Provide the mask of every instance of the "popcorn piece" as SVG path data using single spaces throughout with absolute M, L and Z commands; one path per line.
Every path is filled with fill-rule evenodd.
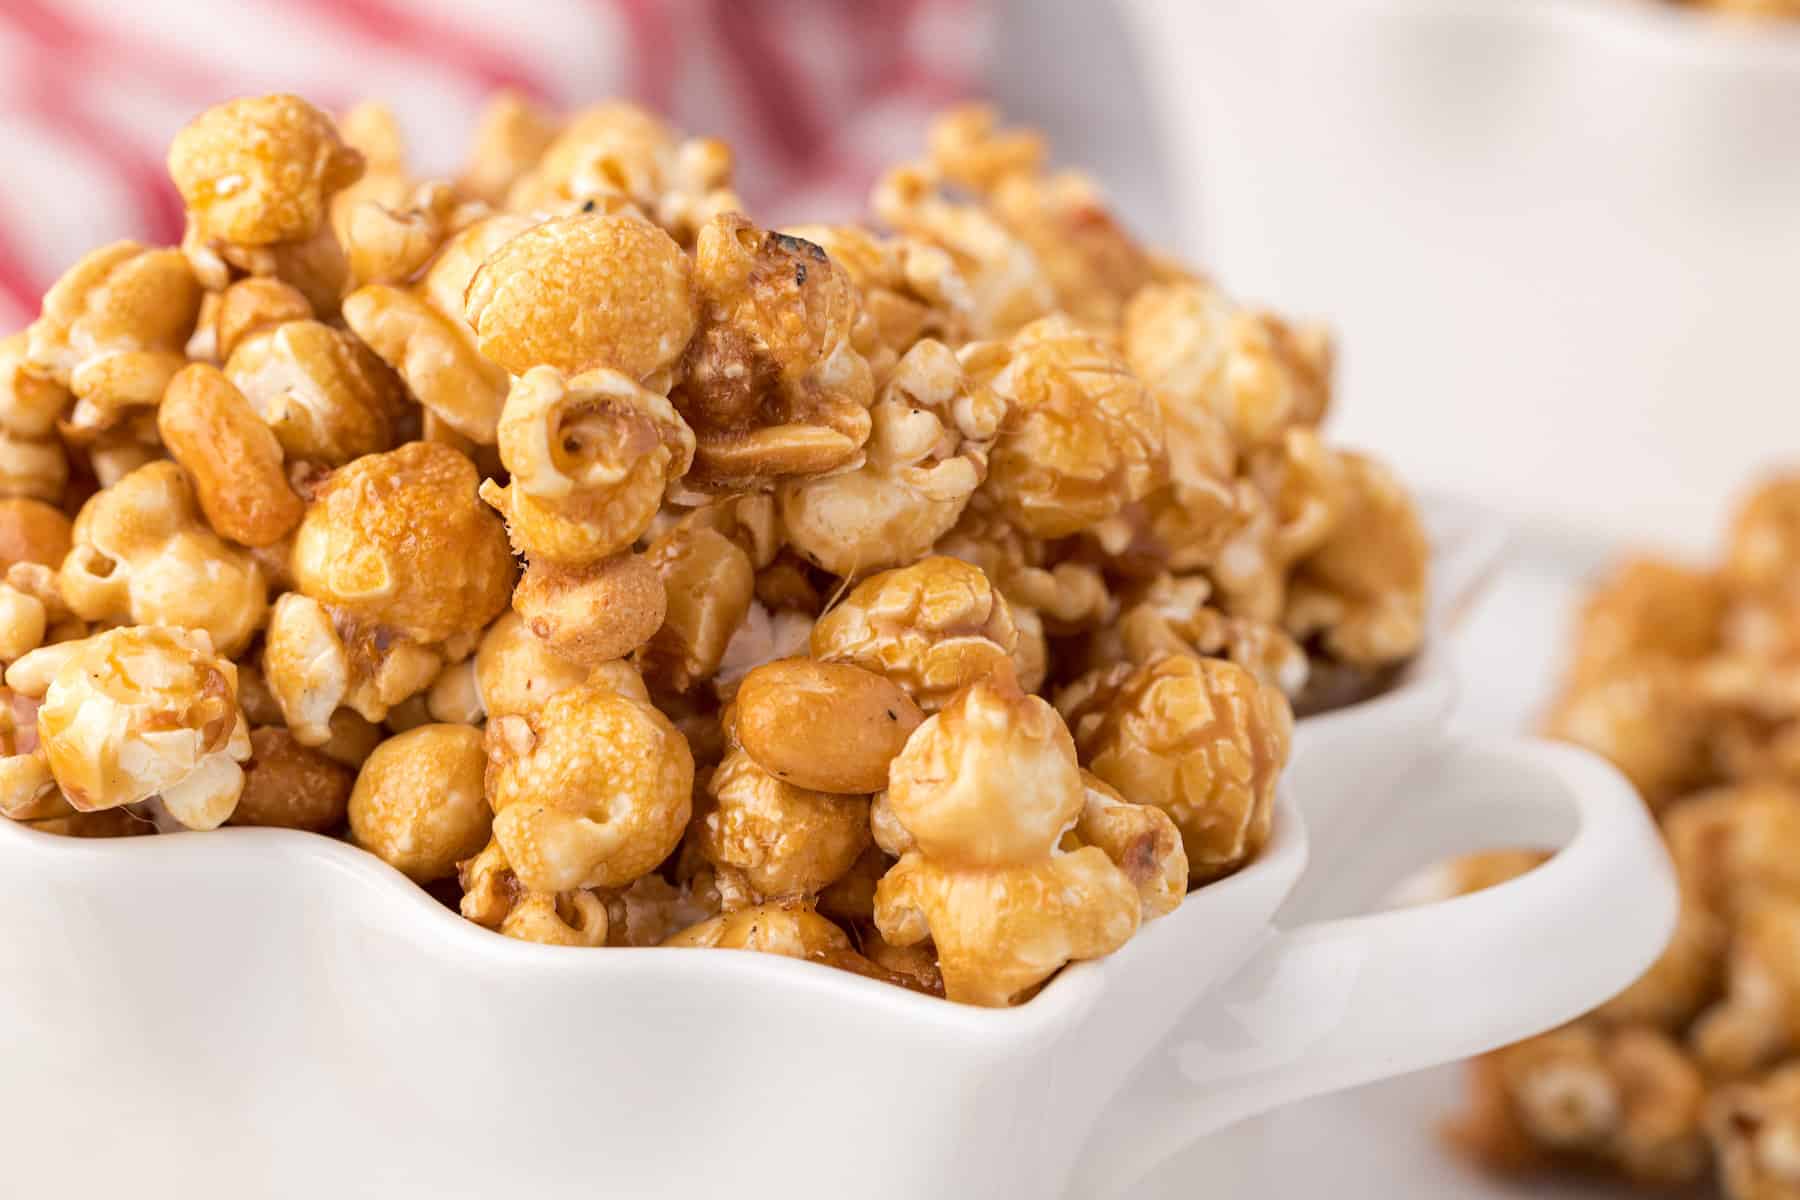
M 856 290 L 820 247 L 798 238 L 760 230 L 738 215 L 717 216 L 700 231 L 695 256 L 695 281 L 701 301 L 701 321 L 683 361 L 683 380 L 670 397 L 694 431 L 698 442 L 692 479 L 695 486 L 718 490 L 749 487 L 788 477 L 816 475 L 853 465 L 870 433 L 874 381 L 867 362 L 853 345 L 852 332 L 858 315 Z
M 984 105 L 966 105 L 946 112 L 933 123 L 930 138 L 932 166 L 944 177 L 981 194 L 989 210 L 1009 232 L 1029 246 L 1056 294 L 1058 306 L 1084 322 L 1105 327 L 1116 324 L 1122 304 L 1153 277 L 1152 260 L 1116 223 L 1093 181 L 1076 172 L 1042 173 L 1045 150 L 1041 136 L 1029 131 L 999 131 L 998 113 Z
M 487 791 L 495 812 L 494 835 L 519 878 L 530 890 L 553 893 L 584 887 L 622 887 L 650 871 L 673 851 L 691 815 L 694 764 L 686 742 L 668 719 L 650 705 L 606 688 L 587 685 L 557 694 L 537 711 L 497 718 L 489 723 Z
M 781 515 L 790 542 L 811 561 L 845 578 L 918 560 L 953 527 L 986 475 L 988 451 L 1006 414 L 1004 400 L 992 390 L 969 391 L 954 353 L 937 341 L 917 342 L 895 366 L 871 411 L 871 435 L 865 447 L 864 465 L 855 471 L 790 482 L 781 488 Z
M 663 946 L 752 951 L 818 963 L 885 982 L 922 990 L 913 978 L 887 970 L 856 952 L 848 934 L 801 902 L 788 901 L 755 906 L 721 914 L 685 929 L 664 941 Z
M 955 692 L 1007 663 L 1019 640 L 1009 607 L 980 569 L 956 559 L 932 556 L 910 566 L 883 572 L 863 582 L 812 627 L 811 652 L 820 661 L 849 663 L 882 675 L 902 687 L 927 714 L 941 708 Z
M 1083 770 L 1084 807 L 1072 830 L 1064 836 L 1062 844 L 1065 851 L 1093 845 L 1101 849 L 1139 892 L 1142 920 L 1147 921 L 1174 911 L 1185 897 L 1190 873 L 1180 831 L 1168 814 L 1153 806 L 1130 803 L 1100 778 Z
M 364 456 L 328 475 L 318 487 L 295 538 L 292 563 L 299 590 L 312 599 L 342 611 L 359 624 L 388 630 L 419 643 L 432 643 L 459 636 L 472 638 L 505 608 L 516 570 L 501 523 L 476 497 L 477 473 L 466 457 L 437 443 L 411 443 L 391 452 Z
M 77 811 L 94 812 L 159 797 L 170 816 L 189 829 L 214 829 L 230 816 L 244 787 L 243 763 L 252 754 L 248 728 L 235 699 L 235 665 L 216 655 L 205 632 L 147 625 L 110 630 L 73 644 L 60 655 L 37 714 L 39 740 L 60 790 Z M 23 667 L 26 659 L 8 673 L 9 683 Z
M 82 509 L 74 525 L 72 547 L 59 572 L 58 587 L 69 608 L 84 620 L 172 626 L 205 631 L 223 656 L 240 654 L 267 615 L 266 585 L 260 568 L 246 553 L 228 545 L 207 527 L 195 503 L 194 493 L 179 465 L 165 461 L 146 465 L 94 496 Z
M 997 1007 L 1011 1005 L 1068 961 L 1105 955 L 1125 943 L 1138 928 L 1141 900 L 1133 884 L 1097 846 L 1054 854 L 1061 833 L 1080 817 L 1086 796 L 1069 733 L 1048 703 L 1021 693 L 1005 671 L 969 686 L 917 730 L 891 768 L 886 802 L 913 844 L 877 886 L 874 917 L 883 938 L 902 947 L 933 938 L 947 994 L 953 1000 Z
M 1364 456 L 1346 453 L 1338 455 L 1346 467 L 1351 496 L 1342 516 L 1322 545 L 1298 563 L 1283 623 L 1300 640 L 1317 637 L 1338 661 L 1363 666 L 1397 662 L 1412 656 L 1423 642 L 1429 550 L 1424 531 L 1410 497 L 1387 470 Z
M 517 612 L 507 612 L 495 621 L 484 634 L 474 659 L 475 683 L 483 711 L 491 718 L 513 713 L 526 713 L 540 707 L 552 697 L 581 684 L 589 677 L 589 670 L 554 653 L 544 641 L 531 632 Z
M 457 863 L 478 853 L 488 840 L 493 817 L 486 801 L 483 779 L 487 761 L 481 731 L 465 725 L 425 724 L 380 743 L 362 766 L 349 799 L 348 814 L 352 839 L 420 884 L 455 875 Z
M 213 529 L 229 539 L 250 546 L 266 546 L 281 540 L 298 525 L 307 507 L 291 488 L 283 469 L 282 446 L 241 394 L 217 368 L 195 363 L 174 376 L 158 412 L 158 430 L 163 442 L 194 484 L 200 507 Z
M 1222 660 L 1177 654 L 1156 658 L 1082 700 L 1065 700 L 1063 707 L 1089 770 L 1131 801 L 1164 809 L 1180 828 L 1193 884 L 1201 884 L 1238 870 L 1259 852 L 1269 836 L 1274 789 L 1290 748 L 1292 720 L 1286 699 L 1242 668 Z
M 907 236 L 942 249 L 951 268 L 967 287 L 970 333 L 980 338 L 1004 338 L 1055 309 L 1055 289 L 1030 247 L 981 206 L 957 203 L 946 198 L 934 173 L 914 167 L 893 168 L 875 184 L 871 205 L 881 221 Z
M 1123 660 L 1140 666 L 1161 655 L 1186 653 L 1204 657 L 1224 657 L 1249 671 L 1265 684 L 1277 688 L 1290 697 L 1298 696 L 1306 684 L 1310 667 L 1304 651 L 1277 626 L 1243 617 L 1230 617 L 1210 606 L 1211 588 L 1205 577 L 1163 575 L 1141 590 L 1115 623 L 1095 638 L 1089 654 L 1090 661 L 1113 664 Z
M 217 365 L 227 361 L 239 343 L 248 336 L 288 322 L 309 320 L 316 316 L 308 299 L 295 288 L 272 277 L 251 277 L 232 283 L 221 292 L 207 294 L 203 301 L 197 326 L 186 347 L 188 357 Z
M 1750 591 L 1791 590 L 1800 580 L 1800 475 L 1786 474 L 1768 479 L 1742 500 L 1734 516 L 1728 538 L 1726 571 L 1734 586 Z
M 398 436 L 408 405 L 402 384 L 383 361 L 352 335 L 313 320 L 293 320 L 262 328 L 237 340 L 223 371 L 274 434 L 289 461 L 340 467 L 360 457 L 386 451 L 402 439 Z
M 884 677 L 852 665 L 791 658 L 766 664 L 748 672 L 736 694 L 734 732 L 750 759 L 775 780 L 803 789 L 839 794 L 868 794 L 887 786 L 888 767 L 924 716 L 903 690 Z
M 783 233 L 818 245 L 858 290 L 860 315 L 851 333 L 854 346 L 868 361 L 876 379 L 884 381 L 896 362 L 921 340 L 934 339 L 954 347 L 969 340 L 968 325 L 973 298 L 945 251 L 910 237 L 881 237 L 855 225 L 805 225 L 786 228 Z
M 695 454 L 694 435 L 664 396 L 644 389 L 614 370 L 595 370 L 566 380 L 552 367 L 534 367 L 514 381 L 498 426 L 500 456 L 512 478 L 504 487 L 491 480 L 483 482 L 480 495 L 504 515 L 514 547 L 534 560 L 573 568 L 591 565 L 630 547 L 649 526 L 669 486 L 686 472 Z
M 1050 537 L 1069 535 L 1116 515 L 1125 504 L 1147 497 L 1166 477 L 1160 409 L 1105 340 L 1082 330 L 1065 317 L 1053 316 L 1027 326 L 1004 345 L 974 344 L 960 355 L 972 385 L 1000 396 L 1008 414 L 989 457 L 989 473 L 983 488 L 1010 520 L 1028 535 Z
M 611 924 L 604 897 L 597 890 L 579 889 L 551 894 L 527 891 L 517 880 L 498 841 L 492 839 L 480 853 L 458 865 L 462 896 L 459 908 L 465 918 L 515 939 L 547 945 L 595 947 L 607 945 Z
M 66 388 L 26 367 L 29 334 L 21 331 L 0 339 L 0 496 L 29 498 L 52 503 L 61 502 L 70 472 L 67 453 L 57 433 L 57 425 L 72 400 Z
M 779 898 L 811 897 L 847 874 L 869 842 L 868 805 L 862 796 L 836 795 L 795 785 L 764 770 L 748 753 L 733 748 L 711 774 L 705 789 L 709 801 L 694 820 L 695 840 L 700 853 L 717 868 L 717 887 L 727 898 L 727 908 Z
M 1116 602 L 1098 565 L 1073 559 L 1058 561 L 1049 544 L 1041 539 L 1027 537 L 979 492 L 972 499 L 955 528 L 938 543 L 936 553 L 963 560 L 979 568 L 1005 596 L 1013 610 L 1033 609 L 1050 629 L 1062 634 L 1093 630 L 1110 621 L 1116 615 Z
M 1800 1041 L 1800 900 L 1785 896 L 1760 896 L 1740 913 L 1733 927 L 1728 964 L 1728 990 L 1724 999 L 1701 1015 L 1688 1036 L 1697 1057 L 1715 1079 L 1737 1079 L 1775 1064 L 1777 1059 L 1790 1056 Z
M 540 160 L 558 133 L 554 119 L 524 97 L 511 90 L 501 90 L 489 98 L 477 120 L 468 159 L 456 185 L 458 191 L 494 205 L 501 204 L 514 184 Z
M 513 605 L 531 633 L 543 642 L 551 653 L 582 666 L 593 667 L 624 657 L 647 643 L 665 622 L 666 602 L 663 583 L 648 555 L 624 553 L 583 568 L 568 569 L 532 563 L 513 594 Z
M 362 156 L 344 144 L 330 118 L 291 94 L 236 99 L 207 110 L 177 134 L 169 151 L 169 169 L 201 237 L 249 246 L 308 238 L 323 225 L 331 195 L 356 180 L 363 172 Z
M 637 381 L 674 364 L 694 333 L 697 316 L 692 267 L 677 245 L 653 224 L 630 215 L 595 212 L 547 221 L 517 235 L 494 251 L 470 280 L 464 309 L 483 355 L 516 375 L 546 365 L 571 376 L 604 367 Z
M 45 295 L 41 315 L 29 328 L 25 368 L 65 388 L 72 387 L 77 372 L 112 374 L 115 384 L 124 375 L 178 358 L 198 316 L 201 289 L 180 253 L 170 248 L 152 249 L 123 240 L 95 250 L 69 269 Z M 90 391 L 105 391 L 105 380 L 94 380 Z
M 1329 341 L 1316 329 L 1291 330 L 1273 316 L 1238 307 L 1212 286 L 1201 281 L 1145 286 L 1125 308 L 1121 333 L 1126 359 L 1145 382 L 1165 395 L 1165 402 L 1178 409 L 1203 409 L 1223 421 L 1236 444 L 1246 448 L 1274 444 L 1293 425 L 1316 426 L 1329 406 L 1331 361 Z
M 1718 650 L 1728 598 L 1716 575 L 1656 559 L 1636 556 L 1617 565 L 1589 593 L 1582 606 L 1575 639 L 1576 653 L 1569 675 L 1575 686 L 1603 680 L 1617 670 L 1631 671 L 1647 659 L 1659 659 L 1674 663 L 1692 663 Z
M 1562 1164 L 1607 1165 L 1646 1185 L 1666 1187 L 1696 1182 L 1705 1170 L 1708 1158 L 1702 1123 L 1706 1093 L 1700 1072 L 1665 1035 L 1644 1028 L 1609 1031 L 1590 1025 L 1574 1025 L 1492 1053 L 1471 1065 L 1469 1112 L 1446 1129 L 1453 1144 L 1487 1167 L 1513 1171 Z
M 328 833 L 345 824 L 356 773 L 317 750 L 301 745 L 288 730 L 277 727 L 261 727 L 250 730 L 250 758 L 245 767 L 245 786 L 228 825 L 267 826 Z M 240 673 L 240 692 L 244 678 Z
M 1800 1067 L 1789 1064 L 1769 1074 L 1764 1080 L 1725 1089 L 1707 1106 L 1706 1125 L 1719 1166 L 1720 1179 L 1731 1200 L 1789 1200 L 1800 1193 Z
M 1547 734 L 1597 752 L 1623 771 L 1652 808 L 1661 808 L 1675 798 L 1706 782 L 1711 772 L 1707 749 L 1710 720 L 1683 671 L 1652 659 L 1570 688 L 1556 702 L 1545 726 Z
M 732 158 L 728 147 L 714 139 L 683 139 L 644 108 L 618 101 L 593 106 L 573 116 L 544 149 L 534 165 L 508 190 L 506 204 L 511 209 L 559 209 L 588 202 L 604 211 L 634 210 L 658 223 L 685 246 L 691 246 L 699 227 L 719 213 L 742 211 L 743 205 L 730 189 Z M 542 128 L 516 118 L 508 124 L 525 127 L 521 140 L 529 144 Z
M 483 445 L 493 444 L 509 385 L 508 372 L 481 355 L 474 330 L 464 316 L 464 298 L 473 276 L 487 258 L 512 239 L 537 224 L 533 218 L 512 214 L 498 214 L 468 221 L 441 241 L 421 277 L 409 286 L 377 282 L 357 289 L 343 301 L 344 320 L 352 330 L 404 380 L 407 387 L 430 414 L 463 436 Z M 445 224 L 456 224 L 468 216 L 460 212 L 441 217 Z

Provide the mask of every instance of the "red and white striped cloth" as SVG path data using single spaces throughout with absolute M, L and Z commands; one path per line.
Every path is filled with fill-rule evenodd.
M 688 130 L 726 138 L 738 156 L 740 191 L 760 216 L 824 220 L 857 214 L 878 165 L 918 151 L 928 114 L 974 90 L 990 28 L 983 0 L 522 0 L 517 5 L 468 0 L 0 0 L 0 318 L 9 329 L 34 317 L 41 293 L 69 263 L 100 242 L 124 236 L 165 243 L 179 239 L 183 214 L 162 162 L 172 133 L 201 108 L 234 95 L 292 90 L 333 111 L 367 98 L 389 103 L 407 131 L 415 167 L 425 174 L 454 171 L 485 96 L 507 86 L 561 109 L 619 95 L 648 103 Z

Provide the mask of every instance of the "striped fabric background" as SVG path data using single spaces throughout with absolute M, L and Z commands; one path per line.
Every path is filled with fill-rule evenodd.
M 390 103 L 406 128 L 416 169 L 426 173 L 454 171 L 484 96 L 506 86 L 561 108 L 618 95 L 646 101 L 692 131 L 725 137 L 737 151 L 742 194 L 761 217 L 824 219 L 860 213 L 866 188 L 879 164 L 917 151 L 929 112 L 968 94 L 978 81 L 992 22 L 983 0 L 526 0 L 505 6 L 488 0 L 160 0 L 152 5 L 103 0 L 0 0 L 0 328 L 14 328 L 34 316 L 42 290 L 73 260 L 98 242 L 126 235 L 160 243 L 179 240 L 183 215 L 162 163 L 169 137 L 197 110 L 235 94 L 293 90 L 334 111 L 366 98 Z

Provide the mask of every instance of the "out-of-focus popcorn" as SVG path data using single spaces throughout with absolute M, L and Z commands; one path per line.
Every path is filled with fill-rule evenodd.
M 1770 479 L 1749 494 L 1734 517 L 1722 565 L 1712 569 L 1641 556 L 1626 558 L 1595 583 L 1580 610 L 1563 689 L 1549 715 L 1549 731 L 1603 754 L 1628 775 L 1657 814 L 1682 888 L 1682 904 L 1675 934 L 1660 959 L 1631 987 L 1567 1029 L 1487 1056 L 1472 1066 L 1467 1111 L 1452 1128 L 1453 1141 L 1484 1164 L 1505 1171 L 1594 1166 L 1658 1188 L 1688 1184 L 1712 1174 L 1728 1200 L 1800 1196 L 1800 1165 L 1791 1080 L 1800 1043 L 1800 866 L 1800 709 L 1790 629 L 1800 578 L 1800 481 L 1790 474 Z
M 733 158 L 726 144 L 711 138 L 683 138 L 652 114 L 632 104 L 614 101 L 594 106 L 572 116 L 506 189 L 506 207 L 522 210 L 554 210 L 590 204 L 609 212 L 627 207 L 655 221 L 686 246 L 691 246 L 699 228 L 718 213 L 741 211 L 742 206 L 730 185 Z M 476 167 L 493 172 L 500 163 L 523 159 L 529 146 L 544 137 L 546 122 L 522 106 L 501 99 L 491 110 L 479 134 Z

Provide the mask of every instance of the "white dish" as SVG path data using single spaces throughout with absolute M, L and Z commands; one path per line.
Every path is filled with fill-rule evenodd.
M 1297 1098 L 1469 1054 L 1554 1024 L 1620 987 L 1655 957 L 1673 921 L 1674 891 L 1659 843 L 1632 792 L 1612 770 L 1575 751 L 1518 742 L 1449 744 L 1432 753 L 1434 787 L 1406 810 L 1406 843 L 1466 844 L 1524 824 L 1566 847 L 1545 868 L 1489 893 L 1426 907 L 1274 931 L 1269 921 L 1306 864 L 1305 829 L 1292 803 L 1279 804 L 1275 841 L 1250 869 L 1202 891 L 1111 959 L 1070 968 L 1021 1009 L 988 1012 L 933 1000 L 812 964 L 746 953 L 659 950 L 580 952 L 508 941 L 464 922 L 377 860 L 339 842 L 289 831 L 246 829 L 109 842 L 62 839 L 0 822 L 0 1128 L 6 1131 L 8 1182 L 23 1194 L 305 1197 L 349 1193 L 397 1197 L 505 1194 L 526 1181 L 538 1199 L 718 1190 L 739 1196 L 859 1196 L 1053 1195 L 1115 1190 L 1200 1133 Z
M 1800 389 L 1800 362 L 1791 353 L 1792 281 L 1800 275 L 1800 154 L 1800 30 L 1777 22 L 1734 22 L 1643 0 L 1121 0 L 1145 67 L 1192 252 L 1234 293 L 1330 321 L 1344 346 L 1339 434 L 1389 455 L 1410 479 L 1467 493 L 1543 523 L 1698 549 L 1711 543 L 1716 515 L 1751 473 L 1800 445 L 1800 409 L 1777 399 Z
M 1163 1165 L 1129 1194 L 1132 1200 L 1193 1200 L 1198 1195 L 1293 1197 L 1328 1196 L 1354 1200 L 1618 1200 L 1620 1189 L 1601 1180 L 1499 1180 L 1480 1173 L 1447 1152 L 1435 1130 L 1459 1106 L 1464 1081 L 1461 1063 L 1299 1103 L 1203 1140 Z M 1481 683 L 1460 693 L 1448 726 L 1452 731 L 1483 736 L 1505 736 L 1536 727 L 1553 694 L 1564 664 L 1570 620 L 1588 580 L 1620 551 L 1617 545 L 1519 538 L 1508 558 L 1508 569 L 1472 608 L 1444 649 L 1457 677 Z M 1358 906 L 1379 891 L 1384 877 L 1373 871 L 1361 879 L 1352 876 L 1359 858 L 1341 859 L 1340 888 L 1312 888 L 1312 903 L 1289 903 L 1283 913 L 1303 920 Z

